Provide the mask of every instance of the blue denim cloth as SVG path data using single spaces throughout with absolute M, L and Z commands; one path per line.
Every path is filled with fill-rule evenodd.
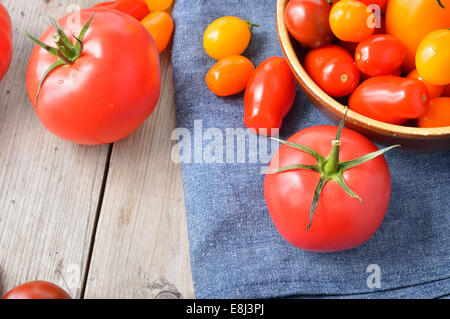
M 319 253 L 305 252 L 290 245 L 278 234 L 268 214 L 263 194 L 263 177 L 260 164 L 224 164 L 182 163 L 182 170 L 188 223 L 192 269 L 196 298 L 248 298 L 299 297 L 416 298 L 444 297 L 450 295 L 450 153 L 420 154 L 397 149 L 386 154 L 392 177 L 392 193 L 388 211 L 381 227 L 368 242 L 352 250 L 335 253 Z M 194 135 L 194 120 L 202 120 L 203 132 L 208 128 L 217 128 L 224 132 L 226 128 L 243 128 L 243 94 L 227 98 L 216 97 L 207 88 L 204 78 L 209 68 L 215 63 L 205 52 L 202 45 L 203 34 L 208 24 L 217 18 L 227 15 L 242 17 L 260 25 L 254 32 L 253 39 L 245 54 L 256 66 L 270 56 L 282 56 L 276 32 L 275 17 L 275 0 L 217 1 L 177 0 L 173 13 L 176 26 L 173 50 L 173 62 L 178 126 L 187 129 Z M 296 102 L 285 120 L 280 135 L 284 139 L 305 127 L 330 123 L 309 101 L 298 88 Z M 379 265 L 381 273 L 381 288 L 369 288 L 366 282 L 369 275 L 366 268 L 372 264 Z M 204 147 L 211 141 L 204 141 Z

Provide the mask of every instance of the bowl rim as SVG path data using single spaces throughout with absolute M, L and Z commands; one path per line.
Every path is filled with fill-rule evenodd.
M 284 13 L 288 0 L 277 0 L 276 7 L 276 19 L 277 33 L 282 50 L 287 61 L 302 88 L 307 87 L 310 94 L 326 108 L 340 117 L 343 117 L 346 107 L 323 91 L 311 78 L 307 73 L 300 62 L 296 53 L 292 45 L 291 39 L 285 23 Z M 422 139 L 439 138 L 450 138 L 450 126 L 433 128 L 424 128 L 410 127 L 386 123 L 366 117 L 349 109 L 345 120 L 359 127 L 387 135 L 398 137 L 405 137 L 409 138 L 413 137 Z

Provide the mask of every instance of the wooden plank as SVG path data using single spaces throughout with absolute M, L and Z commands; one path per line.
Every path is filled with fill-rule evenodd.
M 54 1 L 4 0 L 2 2 L 9 11 L 12 18 L 14 29 L 14 56 L 11 67 L 7 76 L 0 85 L 0 294 L 23 282 L 37 279 L 50 281 L 59 284 L 75 298 L 80 295 L 87 262 L 98 201 L 108 153 L 108 146 L 94 147 L 78 146 L 55 137 L 45 130 L 35 114 L 26 94 L 25 79 L 27 62 L 34 44 L 25 37 L 21 30 L 26 30 L 36 35 L 41 34 L 50 24 L 43 14 L 49 14 L 56 17 L 66 15 L 68 1 Z M 86 7 L 96 1 L 77 0 L 78 4 Z
M 128 139 L 114 145 L 100 218 L 96 233 L 94 249 L 86 287 L 85 298 L 168 298 L 172 297 L 193 298 L 194 294 L 190 269 L 187 228 L 180 166 L 172 162 L 170 158 L 172 144 L 171 133 L 175 126 L 175 112 L 172 70 L 169 53 L 162 54 L 162 83 L 163 89 L 159 104 L 151 118 Z

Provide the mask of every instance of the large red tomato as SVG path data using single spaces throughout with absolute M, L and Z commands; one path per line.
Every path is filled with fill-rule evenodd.
M 335 126 L 315 126 L 299 131 L 283 143 L 296 143 L 281 145 L 268 167 L 279 172 L 266 174 L 264 185 L 264 194 L 267 206 L 274 224 L 281 235 L 294 246 L 308 251 L 327 252 L 351 249 L 367 241 L 381 225 L 387 209 L 391 190 L 391 181 L 388 167 L 383 156 L 375 157 L 391 148 L 379 151 L 375 145 L 365 137 L 349 129 L 343 129 L 339 143 L 335 137 L 337 129 Z M 359 166 L 357 161 L 350 166 L 348 161 L 359 159 Z M 360 157 L 370 154 L 364 161 Z
M 11 61 L 12 55 L 12 38 L 11 21 L 7 11 L 0 2 L 0 82 L 8 70 Z
M 81 25 L 73 25 L 73 19 L 69 16 L 62 18 L 59 23 L 73 44 L 77 44 L 74 36 L 79 37 L 82 27 L 93 17 L 82 42 L 82 54 L 71 63 L 53 69 L 44 80 L 37 99 L 38 88 L 45 72 L 56 62 L 62 60 L 36 45 L 29 61 L 27 75 L 27 87 L 29 96 L 41 121 L 48 130 L 60 137 L 76 143 L 94 145 L 114 142 L 126 137 L 145 121 L 153 111 L 158 101 L 160 92 L 160 73 L 159 54 L 153 39 L 141 23 L 126 14 L 114 10 L 100 9 L 80 10 Z M 39 40 L 49 45 L 55 45 L 52 37 L 56 32 L 55 27 L 50 27 Z M 70 50 L 63 47 L 62 52 L 67 52 L 65 59 L 70 58 Z M 59 40 L 63 41 L 64 35 Z
M 22 284 L 14 288 L 5 295 L 3 299 L 71 299 L 70 295 L 60 287 L 52 283 L 44 281 L 34 281 Z

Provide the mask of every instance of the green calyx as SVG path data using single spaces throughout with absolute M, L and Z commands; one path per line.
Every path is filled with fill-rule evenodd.
M 360 157 L 349 161 L 339 162 L 340 139 L 342 130 L 344 126 L 345 120 L 347 113 L 348 107 L 339 125 L 337 133 L 335 138 L 332 142 L 332 149 L 327 157 L 323 157 L 314 150 L 308 147 L 274 138 L 270 138 L 281 143 L 312 155 L 318 163 L 314 165 L 308 165 L 296 164 L 287 166 L 273 170 L 268 170 L 268 173 L 279 173 L 292 170 L 305 169 L 316 172 L 321 176 L 315 190 L 313 201 L 310 212 L 309 224 L 307 227 L 307 232 L 310 228 L 312 223 L 312 219 L 322 191 L 327 182 L 332 181 L 338 184 L 350 197 L 359 199 L 363 205 L 363 200 L 348 186 L 343 175 L 345 171 L 369 161 L 396 147 L 400 147 L 400 145 L 394 145 Z
M 78 37 L 73 36 L 76 41 L 73 45 L 61 27 L 55 19 L 49 16 L 49 20 L 56 29 L 56 33 L 52 37 L 56 47 L 53 47 L 44 43 L 38 39 L 25 32 L 28 37 L 39 46 L 59 58 L 58 60 L 46 70 L 40 82 L 36 96 L 36 107 L 37 109 L 39 95 L 42 85 L 50 72 L 59 67 L 65 65 L 71 65 L 78 59 L 81 57 L 83 50 L 83 44 L 82 42 L 85 35 L 94 16 L 93 14 L 92 16 L 83 27 Z
M 260 27 L 260 25 L 258 24 L 254 24 L 249 20 L 245 20 L 245 21 L 247 24 L 250 30 L 250 32 L 252 32 L 254 27 Z

